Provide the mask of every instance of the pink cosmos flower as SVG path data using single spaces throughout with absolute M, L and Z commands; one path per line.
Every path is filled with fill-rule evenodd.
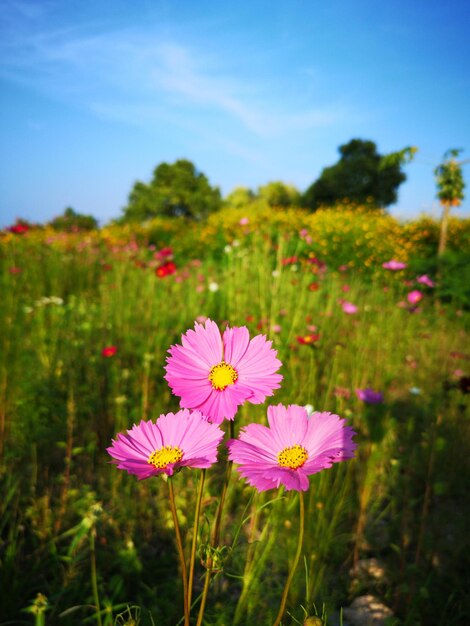
M 432 288 L 435 287 L 435 283 L 430 277 L 426 275 L 422 275 L 417 278 L 417 282 L 425 285 Z
M 249 223 L 249 219 L 247 217 L 243 217 L 239 220 L 239 224 L 243 226 L 248 225 Z
M 389 270 L 396 271 L 402 270 L 406 268 L 407 264 L 393 259 L 389 261 L 382 264 L 382 267 Z
M 250 341 L 249 333 L 246 327 L 227 328 L 222 335 L 215 322 L 208 319 L 203 325 L 195 323 L 195 330 L 189 330 L 182 337 L 182 346 L 176 344 L 170 348 L 165 377 L 173 393 L 181 397 L 180 406 L 185 408 L 198 409 L 214 423 L 220 423 L 225 419 L 233 420 L 239 406 L 246 401 L 256 404 L 264 402 L 267 396 L 273 395 L 273 391 L 279 388 L 283 376 L 275 373 L 282 364 L 276 357 L 277 351 L 271 348 L 272 344 L 264 335 L 257 335 Z
M 113 462 L 120 469 L 124 469 L 130 474 L 135 474 L 139 480 L 165 473 L 170 476 L 181 467 L 200 468 L 207 468 L 217 461 L 217 448 L 223 436 L 223 431 L 216 425 L 211 423 L 197 411 L 191 412 L 185 409 L 174 413 L 162 414 L 155 422 L 149 421 L 142 421 L 124 434 L 119 433 L 107 451 L 114 458 Z
M 384 400 L 382 392 L 377 392 L 370 388 L 366 388 L 364 389 L 356 389 L 356 394 L 359 399 L 364 402 L 368 404 L 381 404 Z
M 416 304 L 421 301 L 422 297 L 423 299 L 423 293 L 418 290 L 414 290 L 407 294 L 407 299 L 410 304 Z
M 353 458 L 356 445 L 351 438 L 356 434 L 351 427 L 347 427 L 344 420 L 333 414 L 315 412 L 309 417 L 306 408 L 296 405 L 284 406 L 280 404 L 276 406 L 270 406 L 267 411 L 269 427 L 259 424 L 250 424 L 242 429 L 239 439 L 228 441 L 229 458 L 240 466 L 237 471 L 247 479 L 248 483 L 260 491 L 276 488 L 283 484 L 287 490 L 307 491 L 309 484 L 308 476 L 330 467 L 334 463 Z
M 340 302 L 342 306 L 343 312 L 347 314 L 356 314 L 358 311 L 358 307 L 355 305 L 347 301 L 343 300 L 340 301 Z

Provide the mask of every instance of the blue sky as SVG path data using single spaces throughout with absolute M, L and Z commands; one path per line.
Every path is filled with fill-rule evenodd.
M 156 164 L 189 157 L 225 195 L 238 185 L 254 188 L 271 180 L 282 180 L 304 190 L 319 176 L 322 168 L 338 161 L 337 147 L 355 137 L 374 140 L 382 154 L 415 144 L 419 150 L 414 162 L 406 167 L 408 181 L 402 185 L 398 204 L 390 209 L 393 214 L 408 218 L 423 211 L 438 213 L 432 170 L 448 148 L 465 148 L 462 158 L 470 158 L 470 37 L 470 4 L 465 0 L 398 0 L 382 3 L 371 0 L 333 0 L 329 3 L 310 0 L 256 0 L 233 3 L 208 0 L 131 1 L 69 0 L 3 0 L 0 10 L 1 147 L 0 152 L 0 227 L 12 223 L 17 216 L 43 222 L 61 213 L 66 206 L 97 216 L 103 223 L 119 215 L 135 180 L 148 181 Z M 469 215 L 470 203 L 467 199 L 458 214 Z M 464 170 L 470 188 L 470 163 Z

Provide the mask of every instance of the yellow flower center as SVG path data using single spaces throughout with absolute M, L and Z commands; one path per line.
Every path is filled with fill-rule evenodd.
M 308 454 L 305 448 L 298 444 L 293 445 L 295 446 L 287 447 L 279 453 L 277 458 L 279 466 L 283 467 L 287 467 L 291 469 L 296 469 L 302 466 L 306 462 L 308 458 Z
M 182 460 L 183 456 L 183 452 L 178 447 L 170 446 L 165 446 L 152 452 L 148 459 L 148 463 L 152 464 L 158 469 L 162 469 L 166 468 L 168 464 L 173 464 Z
M 221 361 L 220 363 L 212 367 L 209 374 L 209 380 L 213 388 L 222 392 L 227 386 L 234 384 L 238 378 L 238 373 L 232 366 L 224 361 Z

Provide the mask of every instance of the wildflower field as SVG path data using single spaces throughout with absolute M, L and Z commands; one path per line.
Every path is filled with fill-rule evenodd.
M 159 220 L 137 227 L 112 226 L 88 233 L 59 233 L 42 228 L 0 233 L 0 624 L 189 626 L 387 624 L 456 626 L 470 623 L 469 534 L 470 436 L 468 398 L 470 387 L 470 221 L 449 220 L 449 251 L 437 261 L 438 223 L 427 217 L 404 225 L 382 213 L 370 214 L 346 206 L 310 214 L 299 211 L 225 209 L 199 224 L 177 219 Z

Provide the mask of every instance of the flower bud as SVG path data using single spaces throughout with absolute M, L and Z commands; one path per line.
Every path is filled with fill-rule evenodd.
M 321 618 L 313 616 L 307 616 L 303 624 L 303 626 L 323 626 L 323 622 Z

